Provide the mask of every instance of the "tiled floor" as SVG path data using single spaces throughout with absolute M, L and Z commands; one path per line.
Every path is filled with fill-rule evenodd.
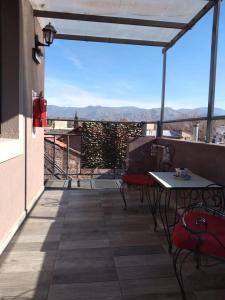
M 179 290 L 172 267 L 171 256 L 167 253 L 162 232 L 154 233 L 151 218 L 146 207 L 141 207 L 137 201 L 137 196 L 134 192 L 128 202 L 130 209 L 126 212 L 122 210 L 122 202 L 118 190 L 62 190 L 46 191 L 19 232 L 15 236 L 0 259 L 0 300 L 14 299 L 23 300 L 28 299 L 69 300 L 176 300 L 181 299 Z M 187 286 L 189 290 L 188 300 L 213 300 L 225 300 L 225 267 L 197 271 L 189 265 Z
M 119 179 L 79 179 L 81 180 L 75 179 L 71 179 L 73 180 L 47 180 L 45 183 L 45 188 L 49 190 L 58 189 L 117 189 L 119 188 L 121 184 Z

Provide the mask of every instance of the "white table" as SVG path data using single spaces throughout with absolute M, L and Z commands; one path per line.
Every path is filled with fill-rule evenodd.
M 215 183 L 202 177 L 190 172 L 188 173 L 191 177 L 189 180 L 179 179 L 174 176 L 177 172 L 149 172 L 149 176 L 150 175 L 163 187 L 167 189 L 201 189 L 206 188 L 210 185 L 215 185 L 216 187 Z
M 219 194 L 221 190 L 222 192 L 221 197 L 223 197 L 223 187 L 220 186 L 209 180 L 190 172 L 188 174 L 191 176 L 189 180 L 179 179 L 174 176 L 177 172 L 149 172 L 149 175 L 153 177 L 159 185 L 158 186 L 157 199 L 156 203 L 163 226 L 165 234 L 168 244 L 168 249 L 170 253 L 172 251 L 171 232 L 176 224 L 179 220 L 178 209 L 178 203 L 183 199 L 183 204 L 180 208 L 184 208 L 193 203 L 200 202 L 205 200 L 205 193 L 209 193 L 207 195 L 210 199 L 210 192 L 219 190 Z M 172 203 L 173 202 L 174 213 L 173 220 L 172 224 L 169 224 L 168 216 L 170 208 Z M 172 199 L 171 195 L 174 190 L 176 196 Z M 156 216 L 153 215 L 154 220 L 156 220 Z M 154 211 L 156 212 L 156 207 Z

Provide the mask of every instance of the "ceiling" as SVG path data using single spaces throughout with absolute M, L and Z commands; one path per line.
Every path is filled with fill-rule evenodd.
M 57 31 L 56 38 L 117 43 L 156 46 L 163 47 L 167 49 L 174 45 L 179 38 L 187 31 L 203 16 L 213 7 L 215 1 L 197 0 L 62 0 L 30 0 L 35 14 L 43 28 L 50 21 Z

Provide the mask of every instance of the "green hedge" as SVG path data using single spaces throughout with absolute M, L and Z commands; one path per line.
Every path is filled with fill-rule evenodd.
M 124 162 L 126 157 L 128 144 L 128 137 L 135 137 L 142 136 L 142 127 L 143 123 L 126 123 L 104 122 L 92 122 L 83 122 L 82 127 L 82 168 L 122 168 Z

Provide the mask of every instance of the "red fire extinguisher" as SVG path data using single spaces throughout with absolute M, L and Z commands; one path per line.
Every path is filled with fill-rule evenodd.
M 33 127 L 47 127 L 47 100 L 43 98 L 44 97 L 40 95 L 39 97 L 34 99 L 33 102 Z

